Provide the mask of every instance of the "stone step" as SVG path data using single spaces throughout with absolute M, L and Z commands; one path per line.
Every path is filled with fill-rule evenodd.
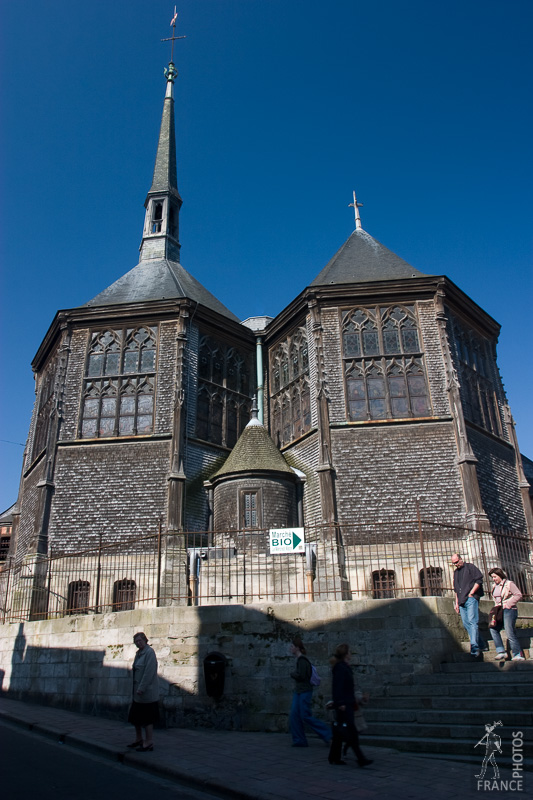
M 470 672 L 469 671 L 413 676 L 412 680 L 408 680 L 400 684 L 393 684 L 402 686 L 419 685 L 429 686 L 436 685 L 448 685 L 452 684 L 458 686 L 473 684 L 483 684 L 492 683 L 502 688 L 504 692 L 507 685 L 530 684 L 533 686 L 533 672 L 500 672 L 496 670 L 481 670 L 478 672 L 474 671 Z
M 470 649 L 470 645 L 469 641 L 459 643 L 461 650 L 448 653 L 446 660 L 447 663 L 452 663 L 471 662 Z M 522 653 L 528 661 L 533 661 L 533 652 L 530 648 L 531 636 L 519 640 L 522 648 Z M 494 643 L 491 641 L 486 643 L 488 643 L 489 647 L 489 651 L 484 651 L 483 656 L 484 660 L 489 661 L 495 661 L 496 651 Z
M 379 697 L 380 700 L 395 697 L 421 697 L 456 696 L 467 697 L 490 698 L 496 695 L 508 697 L 533 697 L 533 685 L 531 681 L 524 681 L 499 683 L 494 681 L 483 681 L 478 679 L 474 682 L 439 683 L 435 684 L 393 685 L 386 687 L 385 694 Z
M 481 672 L 479 673 L 448 673 L 439 675 L 417 676 L 412 683 L 408 682 L 394 685 L 409 687 L 414 685 L 425 686 L 431 692 L 431 687 L 438 686 L 456 686 L 460 692 L 461 687 L 468 686 L 484 686 L 491 685 L 495 687 L 495 690 L 500 691 L 505 694 L 508 686 L 520 686 L 527 685 L 531 686 L 533 691 L 533 674 L 516 673 L 512 673 L 508 675 L 491 672 Z
M 483 672 L 512 674 L 517 673 L 523 673 L 528 675 L 533 682 L 533 662 L 528 660 L 524 661 L 514 661 L 510 660 L 504 661 L 497 660 L 489 661 L 485 659 L 486 654 L 484 652 L 484 661 L 473 661 L 469 656 L 469 660 L 464 662 L 445 662 L 440 665 L 440 672 L 434 674 L 443 674 L 476 673 Z
M 478 756 L 477 751 L 481 747 L 475 748 L 476 743 L 480 740 L 485 731 L 481 731 L 480 735 L 470 739 L 455 739 L 421 736 L 405 737 L 397 736 L 393 734 L 375 735 L 365 732 L 361 739 L 363 745 L 390 747 L 403 752 L 423 753 L 427 754 L 448 756 L 453 755 L 470 757 L 478 763 L 482 761 L 483 751 Z M 509 741 L 502 741 L 502 748 L 505 754 L 498 763 L 509 764 L 511 759 L 509 753 L 511 746 Z M 533 746 L 527 744 L 528 752 L 526 756 L 526 743 L 524 743 L 523 756 L 529 761 L 533 755 Z
M 533 726 L 533 712 L 526 710 L 492 710 L 488 713 L 486 709 L 472 710 L 465 714 L 457 709 L 445 710 L 373 708 L 369 706 L 364 709 L 364 716 L 369 724 L 387 722 L 391 724 L 402 723 L 439 724 L 457 724 L 459 715 L 462 722 L 467 721 L 469 725 L 485 725 L 487 721 L 487 716 L 493 716 L 503 722 L 504 726 L 520 728 Z
M 472 697 L 458 696 L 451 692 L 450 694 L 434 696 L 403 696 L 371 698 L 372 708 L 411 709 L 444 710 L 449 709 L 452 702 L 454 708 L 458 708 L 464 711 L 481 711 L 486 710 L 491 715 L 503 709 L 510 711 L 521 711 L 533 707 L 533 693 L 524 696 L 502 697 L 497 694 L 489 693 L 481 699 L 476 696 Z M 453 696 L 453 701 L 449 699 Z
M 474 745 L 480 740 L 485 733 L 485 723 L 494 721 L 491 715 L 486 715 L 483 725 L 448 724 L 435 725 L 412 723 L 407 723 L 392 725 L 387 722 L 379 723 L 375 722 L 369 723 L 369 728 L 365 735 L 387 737 L 394 736 L 397 742 L 401 740 L 433 739 L 451 742 L 458 741 L 468 741 Z M 523 756 L 533 757 L 533 726 L 521 726 L 520 729 L 524 735 Z M 502 741 L 502 749 L 511 749 L 512 727 L 498 728 Z
M 481 759 L 476 750 L 475 756 L 455 753 L 449 754 L 441 754 L 438 759 L 458 762 L 462 762 L 469 765 L 472 764 L 480 765 Z M 508 768 L 513 767 L 512 758 L 504 753 L 503 755 L 500 754 L 498 763 L 500 767 Z M 533 771 L 533 758 L 524 758 L 523 763 L 523 772 Z M 417 757 L 434 759 L 435 755 L 432 753 L 417 752 Z M 474 770 L 474 776 L 479 770 Z

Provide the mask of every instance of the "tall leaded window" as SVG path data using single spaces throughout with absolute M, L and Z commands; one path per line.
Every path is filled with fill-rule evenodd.
M 32 452 L 32 460 L 36 458 L 42 450 L 46 447 L 52 409 L 54 401 L 54 388 L 57 363 L 57 359 L 53 358 L 47 367 L 42 377 L 39 390 L 37 417 Z
M 87 361 L 82 408 L 81 438 L 90 438 L 149 434 L 153 432 L 157 331 L 146 326 L 141 327 L 101 331 L 92 334 Z
M 490 342 L 486 339 L 473 331 L 462 326 L 457 319 L 453 318 L 452 322 L 453 338 L 457 359 L 461 395 L 464 415 L 469 420 L 498 436 L 503 436 L 501 419 L 495 386 L 492 377 L 492 367 L 494 363 L 494 358 Z
M 427 416 L 431 413 L 429 395 L 418 326 L 414 305 L 402 306 L 396 305 L 387 307 L 357 308 L 342 312 L 342 328 L 343 358 L 349 420 L 353 421 Z
M 201 439 L 232 448 L 249 420 L 250 412 L 250 374 L 249 357 L 238 349 L 216 340 L 207 334 L 200 338 L 199 349 L 196 435 Z
M 270 383 L 272 434 L 274 441 L 280 446 L 285 445 L 301 436 L 311 428 L 311 418 L 308 345 L 305 327 L 298 328 L 272 351 L 270 357 Z

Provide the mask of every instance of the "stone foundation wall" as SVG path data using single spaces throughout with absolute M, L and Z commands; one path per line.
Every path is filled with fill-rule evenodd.
M 213 727 L 244 730 L 286 730 L 293 682 L 289 676 L 294 664 L 287 650 L 292 635 L 302 634 L 309 656 L 323 680 L 314 693 L 315 712 L 324 719 L 324 705 L 330 697 L 329 656 L 339 642 L 350 642 L 357 680 L 362 690 L 380 695 L 390 683 L 414 681 L 417 674 L 426 673 L 460 647 L 466 636 L 449 598 L 424 598 L 242 606 L 172 607 L 137 610 L 0 626 L 0 685 L 5 696 L 91 713 L 126 719 L 131 690 L 131 666 L 135 652 L 132 634 L 143 629 L 158 655 L 162 717 L 166 725 Z M 207 697 L 202 660 L 214 650 L 225 655 L 228 660 L 223 698 L 217 701 Z M 519 606 L 524 626 L 533 616 L 533 603 Z M 491 601 L 482 601 L 483 617 L 491 606 Z

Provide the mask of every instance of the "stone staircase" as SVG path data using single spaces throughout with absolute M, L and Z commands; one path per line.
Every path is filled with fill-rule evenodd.
M 518 662 L 495 660 L 495 651 L 491 642 L 489 652 L 483 654 L 483 662 L 472 661 L 468 652 L 454 653 L 431 674 L 411 676 L 406 682 L 390 683 L 381 693 L 372 696 L 370 703 L 363 712 L 370 728 L 362 734 L 362 741 L 370 745 L 391 747 L 400 750 L 442 757 L 479 762 L 485 750 L 484 746 L 474 747 L 485 734 L 485 725 L 498 720 L 504 724 L 494 731 L 502 738 L 502 754 L 498 760 L 502 766 L 511 763 L 513 732 L 522 731 L 524 764 L 533 767 L 533 660 Z M 529 658 L 529 650 L 523 653 Z

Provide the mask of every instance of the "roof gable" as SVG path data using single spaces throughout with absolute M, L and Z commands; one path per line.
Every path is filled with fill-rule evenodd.
M 136 266 L 84 305 L 90 307 L 170 299 L 188 298 L 234 321 L 239 322 L 238 318 L 204 287 L 177 262 L 162 259 L 142 261 Z
M 387 248 L 363 230 L 355 230 L 310 285 L 315 286 L 335 284 L 347 284 L 418 277 L 426 277 L 425 273 L 420 272 Z

